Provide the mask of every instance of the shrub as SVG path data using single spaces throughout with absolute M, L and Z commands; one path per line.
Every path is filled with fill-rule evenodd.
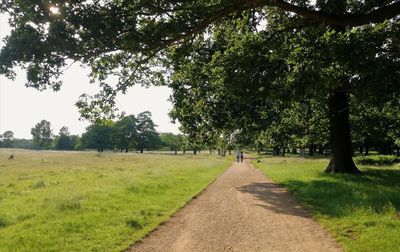
M 400 162 L 400 157 L 393 156 L 387 155 L 377 155 L 375 156 L 370 156 L 356 157 L 355 159 L 356 163 L 363 165 L 375 165 L 379 166 L 388 165 L 392 165 L 396 163 Z

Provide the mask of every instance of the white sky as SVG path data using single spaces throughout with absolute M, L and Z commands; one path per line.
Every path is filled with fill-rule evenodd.
M 30 130 L 37 123 L 43 119 L 51 122 L 53 133 L 58 135 L 59 129 L 63 126 L 67 126 L 72 134 L 81 134 L 89 124 L 87 121 L 79 121 L 79 115 L 77 107 L 74 105 L 80 95 L 84 93 L 95 94 L 99 88 L 94 84 L 89 84 L 88 73 L 88 69 L 83 69 L 77 64 L 66 71 L 66 73 L 62 76 L 63 84 L 61 91 L 57 92 L 48 91 L 40 92 L 35 89 L 25 87 L 25 73 L 22 71 L 18 71 L 16 81 L 12 81 L 0 76 L 0 135 L 7 130 L 13 130 L 15 138 L 31 138 Z M 118 106 L 121 111 L 125 111 L 128 114 L 137 114 L 147 110 L 152 113 L 153 121 L 159 126 L 157 131 L 178 133 L 179 124 L 172 124 L 168 114 L 173 105 L 168 100 L 171 91 L 166 87 L 152 87 L 147 89 L 139 86 L 136 86 L 131 88 L 127 94 L 118 98 Z M 10 31 L 5 14 L 0 16 L 0 39 L 4 38 Z M 0 49 L 4 43 L 0 42 Z

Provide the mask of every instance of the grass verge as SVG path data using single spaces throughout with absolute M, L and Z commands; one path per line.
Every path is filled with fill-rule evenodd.
M 165 221 L 195 195 L 201 191 L 217 176 L 231 164 L 230 160 L 208 155 L 191 156 L 120 154 L 110 154 L 55 152 L 14 151 L 15 160 L 7 161 L 9 151 L 1 150 L 0 157 L 0 251 L 121 251 L 134 242 L 139 240 L 161 223 Z
M 340 242 L 347 251 L 399 251 L 400 245 L 400 166 L 384 167 L 372 167 L 360 166 L 359 168 L 364 172 L 364 176 L 357 176 L 341 174 L 326 174 L 322 172 L 329 161 L 325 159 L 319 159 L 283 158 L 271 157 L 262 159 L 263 163 L 253 163 L 259 168 L 270 178 L 287 188 L 301 204 L 310 210 L 315 218 Z

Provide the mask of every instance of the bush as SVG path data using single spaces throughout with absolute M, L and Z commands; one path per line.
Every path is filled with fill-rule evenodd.
M 357 157 L 355 158 L 355 162 L 362 165 L 375 165 L 379 166 L 388 165 L 392 165 L 396 163 L 400 162 L 400 157 L 393 156 L 387 155 L 377 155 L 375 156 L 371 156 Z

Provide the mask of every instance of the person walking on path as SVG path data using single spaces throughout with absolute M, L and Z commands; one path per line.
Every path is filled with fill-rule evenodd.
M 240 154 L 240 159 L 243 164 L 243 160 L 244 156 L 243 151 L 241 151 Z
M 241 154 L 240 150 L 237 150 L 236 153 L 237 162 L 241 161 L 240 160 Z

